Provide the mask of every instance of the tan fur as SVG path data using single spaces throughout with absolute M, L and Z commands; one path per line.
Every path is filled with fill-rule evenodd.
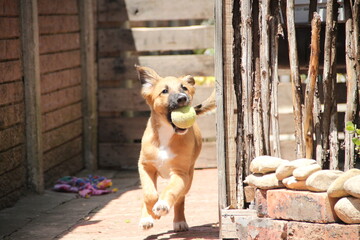
M 187 226 L 184 211 L 185 194 L 189 191 L 192 182 L 195 162 L 200 152 L 202 143 L 202 139 L 200 131 L 196 123 L 183 134 L 176 134 L 168 120 L 168 100 L 169 94 L 179 91 L 180 86 L 186 87 L 186 93 L 190 98 L 190 103 L 195 93 L 194 80 L 191 76 L 187 76 L 179 78 L 171 77 L 162 78 L 153 70 L 149 68 L 136 66 L 141 81 L 143 85 L 142 94 L 150 107 L 151 111 L 151 115 L 149 119 L 142 139 L 142 143 L 138 166 L 143 192 L 144 202 L 141 217 L 140 225 L 143 229 L 152 228 L 152 223 L 147 219 L 159 219 L 162 215 L 166 215 L 171 208 L 174 207 L 174 231 L 187 231 Z M 169 183 L 159 195 L 156 188 L 157 176 L 169 177 Z M 162 91 L 167 87 L 168 93 L 163 95 Z

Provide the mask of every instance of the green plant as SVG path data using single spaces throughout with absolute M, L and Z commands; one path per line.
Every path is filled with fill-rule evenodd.
M 353 123 L 349 121 L 349 122 L 346 123 L 346 128 L 345 126 L 346 131 L 350 132 L 350 133 L 354 134 L 352 140 L 355 146 L 355 149 L 359 155 L 360 153 L 360 129 L 358 128 L 357 128 L 356 124 Z

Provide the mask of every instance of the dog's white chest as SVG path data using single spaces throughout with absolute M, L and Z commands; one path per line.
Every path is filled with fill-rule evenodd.
M 169 178 L 170 176 L 170 172 L 169 161 L 175 157 L 175 155 L 171 150 L 168 145 L 169 145 L 170 140 L 174 133 L 172 127 L 167 125 L 163 124 L 158 130 L 160 146 L 159 145 L 158 153 L 156 161 L 156 167 L 161 177 L 165 178 Z

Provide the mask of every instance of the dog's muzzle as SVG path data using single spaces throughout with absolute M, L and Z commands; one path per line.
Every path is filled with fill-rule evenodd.
M 171 116 L 171 112 L 176 109 L 182 107 L 186 106 L 190 104 L 190 100 L 187 94 L 183 93 L 174 93 L 169 96 L 169 108 L 168 119 L 172 126 L 173 126 L 175 133 L 182 135 L 186 133 L 188 129 L 179 128 L 172 123 Z

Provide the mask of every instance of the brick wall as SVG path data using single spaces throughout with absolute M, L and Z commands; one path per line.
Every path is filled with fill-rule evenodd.
M 15 0 L 0 0 L 0 71 L 1 75 L 0 80 L 0 190 L 0 209 L 9 206 L 18 199 L 25 189 L 26 176 L 25 155 L 25 142 L 24 85 L 22 79 L 22 72 L 20 56 L 20 38 L 19 1 Z
M 59 177 L 66 175 L 71 175 L 83 168 L 82 149 L 82 98 L 81 75 L 79 10 L 77 0 L 53 0 L 50 5 L 47 0 L 38 0 L 39 42 L 41 86 L 42 127 L 43 135 L 44 165 L 44 177 L 45 185 L 49 186 Z

